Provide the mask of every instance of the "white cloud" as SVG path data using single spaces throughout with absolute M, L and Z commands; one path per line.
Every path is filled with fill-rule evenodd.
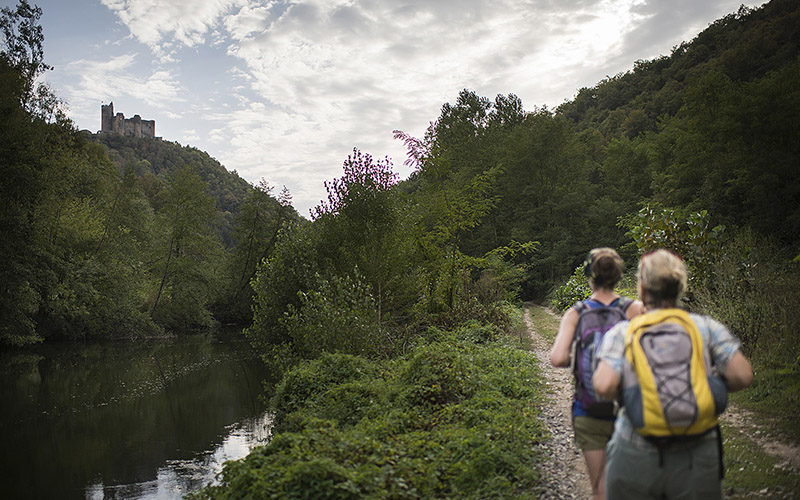
M 502 0 L 489 3 L 481 0 L 267 0 L 101 0 L 162 63 L 170 58 L 180 63 L 178 47 L 221 46 L 235 65 L 219 75 L 207 97 L 191 103 L 193 113 L 204 113 L 208 134 L 187 125 L 187 136 L 253 183 L 262 177 L 274 184 L 285 184 L 293 191 L 295 204 L 302 214 L 324 197 L 323 181 L 341 175 L 341 163 L 355 146 L 377 157 L 391 155 L 398 171 L 405 175 L 403 146 L 391 138 L 393 129 L 421 135 L 429 122 L 437 118 L 442 103 L 454 100 L 464 87 L 492 99 L 498 93 L 519 95 L 528 109 L 545 104 L 553 107 L 572 97 L 581 86 L 593 86 L 602 78 L 631 68 L 634 61 L 668 52 L 671 46 L 699 32 L 707 23 L 738 7 L 738 0 L 680 1 L 678 6 L 650 0 Z M 137 94 L 149 102 L 159 99 L 179 100 L 181 84 L 169 69 L 151 72 L 146 89 L 128 75 L 111 76 L 111 81 L 84 79 L 81 84 L 99 94 L 102 88 Z M 216 102 L 215 93 L 231 97 Z M 102 73 L 97 66 L 88 73 Z
M 193 47 L 202 44 L 206 41 L 206 35 L 213 31 L 215 25 L 223 14 L 246 3 L 246 0 L 101 0 L 101 3 L 115 13 L 135 38 L 149 47 L 159 56 L 170 58 L 169 52 L 177 46 Z
M 103 61 L 77 60 L 66 65 L 63 72 L 77 76 L 77 83 L 66 87 L 70 96 L 70 102 L 89 100 L 94 102 L 119 97 L 130 97 L 153 106 L 159 106 L 165 103 L 181 101 L 181 86 L 172 72 L 164 70 L 156 70 L 145 76 L 134 70 L 134 64 L 136 57 L 132 54 L 126 54 Z
M 232 118 L 226 131 L 229 148 L 221 157 L 236 163 L 238 171 L 251 180 L 266 169 L 304 186 L 314 183 L 320 188 L 307 188 L 308 193 L 317 192 L 316 200 L 305 198 L 301 192 L 294 197 L 298 205 L 311 206 L 323 197 L 322 181 L 341 175 L 341 163 L 354 146 L 379 157 L 389 154 L 403 175 L 404 149 L 390 134 L 395 128 L 421 134 L 445 101 L 452 101 L 464 87 L 492 97 L 498 93 L 536 94 L 535 89 L 549 89 L 537 96 L 534 105 L 563 96 L 563 61 L 585 57 L 587 51 L 603 52 L 597 42 L 615 39 L 627 26 L 624 8 L 599 15 L 584 15 L 582 24 L 570 23 L 584 7 L 576 3 L 569 14 L 530 9 L 535 4 L 512 1 L 487 5 L 483 2 L 421 2 L 417 3 L 308 1 L 285 8 L 279 4 L 245 9 L 226 17 L 224 24 L 234 41 L 228 52 L 243 61 L 252 79 L 251 87 L 260 97 L 263 106 L 256 116 Z M 613 19 L 611 28 L 603 25 Z M 594 12 L 595 4 L 586 11 Z

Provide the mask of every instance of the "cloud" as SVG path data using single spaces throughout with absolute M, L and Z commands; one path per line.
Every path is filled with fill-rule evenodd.
M 461 2 L 348 2 L 308 1 L 288 6 L 272 2 L 269 6 L 246 7 L 225 17 L 223 24 L 233 40 L 227 51 L 244 63 L 261 110 L 258 114 L 239 113 L 231 117 L 226 131 L 220 131 L 229 147 L 223 156 L 247 178 L 264 169 L 306 186 L 341 175 L 341 163 L 355 146 L 378 157 L 390 155 L 401 170 L 405 151 L 391 136 L 394 128 L 420 135 L 444 102 L 454 100 L 464 87 L 492 97 L 498 93 L 517 93 L 544 88 L 549 90 L 536 96 L 536 105 L 563 95 L 564 60 L 578 60 L 591 50 L 601 56 L 603 50 L 594 45 L 600 38 L 615 38 L 629 16 L 620 15 L 623 8 L 596 15 L 597 2 L 574 2 L 556 12 L 542 8 L 550 2 Z M 299 192 L 294 201 L 309 206 L 323 197 L 307 199 Z M 603 29 L 602 25 L 611 19 L 616 23 Z M 592 40 L 584 41 L 588 31 Z
M 223 14 L 246 4 L 246 0 L 101 0 L 101 3 L 115 13 L 136 39 L 145 44 L 157 55 L 167 60 L 171 60 L 170 52 L 180 46 L 194 47 L 206 42 L 206 36 L 210 31 L 214 39 L 212 30 Z
M 660 2 L 649 0 L 499 0 L 491 3 L 480 0 L 271 0 L 101 0 L 139 40 L 163 61 L 187 56 L 177 48 L 207 45 L 221 48 L 232 64 L 214 92 L 227 96 L 217 105 L 213 95 L 191 105 L 194 113 L 203 115 L 209 132 L 202 137 L 217 158 L 252 182 L 264 177 L 273 184 L 286 184 L 293 192 L 296 206 L 302 214 L 324 197 L 323 181 L 340 176 L 342 162 L 355 146 L 376 157 L 391 156 L 400 171 L 405 151 L 392 137 L 392 130 L 399 129 L 420 136 L 431 120 L 435 120 L 443 103 L 454 100 L 464 87 L 491 98 L 499 93 L 519 95 L 528 110 L 541 105 L 555 106 L 572 97 L 580 87 L 595 85 L 602 77 L 630 69 L 635 60 L 653 57 L 704 28 L 702 19 L 718 17 L 739 6 L 732 0 Z M 129 82 L 142 99 L 179 99 L 180 84 L 171 70 L 151 72 L 145 92 L 129 75 L 104 74 L 112 79 L 94 86 L 124 90 Z M 89 73 L 102 73 L 96 66 Z
M 61 86 L 61 91 L 72 109 L 92 110 L 92 117 L 99 109 L 99 103 L 113 99 L 119 100 L 129 98 L 135 102 L 141 102 L 157 108 L 163 107 L 168 103 L 180 102 L 182 93 L 181 86 L 173 72 L 162 70 L 154 70 L 143 77 L 136 64 L 137 57 L 132 54 L 125 54 L 102 61 L 80 59 L 67 64 L 61 69 L 62 78 L 71 77 L 71 82 Z M 82 118 L 88 115 L 78 113 Z

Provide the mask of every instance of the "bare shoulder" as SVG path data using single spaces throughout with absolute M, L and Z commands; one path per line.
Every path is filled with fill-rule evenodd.
M 626 310 L 626 318 L 629 319 L 644 313 L 645 309 L 644 304 L 639 300 L 634 300 Z

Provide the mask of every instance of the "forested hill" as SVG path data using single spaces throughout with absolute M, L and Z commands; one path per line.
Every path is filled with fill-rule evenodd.
M 436 186 L 445 186 L 467 198 L 484 200 L 482 212 L 467 220 L 458 237 L 460 249 L 475 257 L 514 241 L 538 241 L 540 245 L 524 283 L 524 295 L 539 298 L 583 260 L 586 249 L 602 244 L 622 249 L 628 261 L 635 259 L 637 249 L 629 231 L 646 206 L 655 214 L 668 209 L 667 233 L 680 231 L 692 213 L 705 213 L 703 227 L 727 226 L 729 234 L 746 229 L 797 255 L 800 240 L 800 1 L 774 0 L 757 9 L 743 8 L 713 23 L 692 40 L 672 49 L 671 55 L 634 63 L 631 70 L 580 90 L 574 99 L 553 110 L 524 111 L 522 102 L 512 94 L 489 99 L 465 89 L 454 103 L 447 103 L 425 137 L 419 139 L 399 134 L 406 141 L 419 168 L 405 188 L 428 200 L 436 196 Z
M 171 142 L 80 132 L 66 116 L 54 90 L 36 80 L 47 68 L 42 49 L 44 35 L 38 22 L 43 11 L 22 1 L 16 9 L 0 8 L 0 177 L 0 262 L 0 345 L 23 345 L 48 339 L 128 338 L 205 330 L 222 322 L 248 323 L 252 319 L 250 282 L 258 265 L 274 244 L 281 227 L 300 218 L 291 206 L 288 192 L 277 194 L 265 183 L 251 186 L 203 152 Z
M 634 63 L 631 71 L 602 81 L 556 109 L 527 110 L 513 93 L 489 99 L 464 89 L 420 138 L 395 133 L 408 147 L 413 175 L 399 186 L 389 166 L 357 150 L 345 163 L 344 176 L 327 183 L 329 198 L 318 207 L 313 221 L 298 220 L 287 193 L 276 196 L 268 185 L 251 186 L 203 152 L 171 142 L 80 133 L 62 112 L 54 92 L 36 81 L 45 70 L 39 9 L 2 10 L 3 26 L 27 24 L 34 36 L 21 39 L 11 30 L 0 51 L 0 198 L 3 202 L 0 281 L 4 299 L 0 305 L 0 344 L 18 345 L 49 338 L 132 335 L 201 329 L 219 322 L 250 322 L 253 293 L 260 296 L 251 335 L 258 345 L 289 345 L 292 334 L 309 339 L 335 331 L 317 332 L 311 327 L 347 318 L 378 320 L 379 330 L 403 338 L 417 327 L 493 315 L 494 303 L 504 298 L 544 299 L 573 273 L 591 247 L 612 246 L 632 263 L 648 245 L 673 247 L 695 266 L 696 276 L 742 278 L 711 264 L 790 275 L 784 268 L 800 250 L 800 1 L 774 0 L 755 10 L 742 9 L 718 21 L 667 56 Z M 269 257 L 255 291 L 249 287 L 265 257 Z M 740 284 L 719 282 L 709 292 L 715 297 L 726 287 Z M 355 330 L 345 324 L 343 338 Z
M 581 88 L 574 99 L 559 106 L 557 112 L 571 119 L 581 130 L 595 128 L 608 137 L 626 136 L 631 138 L 648 131 L 657 131 L 659 119 L 676 115 L 687 101 L 687 92 L 700 79 L 714 73 L 722 74 L 732 82 L 753 82 L 796 62 L 800 43 L 800 10 L 795 0 L 774 0 L 755 10 L 742 6 L 738 12 L 729 14 L 713 23 L 693 40 L 673 47 L 670 55 L 644 61 L 635 61 L 632 70 L 606 79 L 591 88 Z
M 205 152 L 189 146 L 183 146 L 176 142 L 144 137 L 138 138 L 113 134 L 92 134 L 90 139 L 103 145 L 108 156 L 121 172 L 130 171 L 143 180 L 143 184 L 151 189 L 157 189 L 161 179 L 189 164 L 207 185 L 207 193 L 215 200 L 219 215 L 217 229 L 226 247 L 232 247 L 235 243 L 232 237 L 233 220 L 252 185 L 240 177 L 235 170 L 230 172 L 218 161 Z

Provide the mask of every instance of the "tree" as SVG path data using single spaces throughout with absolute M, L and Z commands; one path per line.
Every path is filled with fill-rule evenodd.
M 371 156 L 355 149 L 343 164 L 344 176 L 325 184 L 329 199 L 320 203 L 311 213 L 317 229 L 329 243 L 323 250 L 335 264 L 339 275 L 351 275 L 356 269 L 364 278 L 374 293 L 377 309 L 377 322 L 382 323 L 386 311 L 397 310 L 391 301 L 403 299 L 404 275 L 397 263 L 407 260 L 407 239 L 402 230 L 403 217 L 402 202 L 396 189 L 397 177 L 388 158 L 376 161 Z
M 317 356 L 321 351 L 349 352 L 370 355 L 385 354 L 399 348 L 406 330 L 401 326 L 419 297 L 418 281 L 414 275 L 416 264 L 412 246 L 414 234 L 408 228 L 404 201 L 396 186 L 396 176 L 388 159 L 375 161 L 370 155 L 355 149 L 343 164 L 344 176 L 325 183 L 329 197 L 312 210 L 311 224 L 296 223 L 283 226 L 273 251 L 261 264 L 253 284 L 255 301 L 253 325 L 245 332 L 269 363 L 282 367 L 304 357 Z
M 164 204 L 158 216 L 157 223 L 160 227 L 161 242 L 156 247 L 156 269 L 160 269 L 160 278 L 155 289 L 150 314 L 158 323 L 178 331 L 208 326 L 212 323 L 212 318 L 206 307 L 215 286 L 221 254 L 221 245 L 213 230 L 216 214 L 214 203 L 206 191 L 208 186 L 188 165 L 169 177 L 164 195 Z
M 403 141 L 408 149 L 407 165 L 415 169 L 414 176 L 418 218 L 417 242 L 426 257 L 424 264 L 431 288 L 427 294 L 429 311 L 452 311 L 468 267 L 464 247 L 471 235 L 500 200 L 496 192 L 497 182 L 505 170 L 505 165 L 497 161 L 497 151 L 501 146 L 500 139 L 522 119 L 521 102 L 513 95 L 508 97 L 498 96 L 494 106 L 490 100 L 478 96 L 472 91 L 462 90 L 455 104 L 446 103 L 443 107 L 439 119 L 431 124 L 422 139 L 414 138 L 400 131 L 395 131 L 395 138 Z M 478 256 L 494 247 L 470 242 L 470 255 Z
M 22 107 L 32 114 L 44 118 L 57 117 L 65 119 L 58 106 L 59 102 L 47 85 L 43 83 L 35 84 L 36 80 L 43 72 L 53 68 L 44 62 L 43 42 L 44 38 L 42 26 L 38 23 L 43 11 L 37 6 L 31 7 L 27 0 L 21 0 L 15 9 L 5 7 L 0 10 L 0 31 L 3 37 L 3 49 L 0 55 L 3 61 L 18 72 L 21 82 L 20 92 L 18 98 Z
M 263 178 L 260 183 L 248 192 L 237 215 L 233 218 L 233 229 L 232 233 L 235 243 L 229 255 L 227 283 L 222 303 L 216 308 L 215 315 L 230 322 L 248 323 L 252 321 L 252 308 L 253 302 L 251 282 L 256 274 L 258 265 L 266 258 L 274 247 L 280 229 L 295 215 L 288 202 L 290 196 L 285 187 L 279 200 L 272 196 L 272 189 Z

